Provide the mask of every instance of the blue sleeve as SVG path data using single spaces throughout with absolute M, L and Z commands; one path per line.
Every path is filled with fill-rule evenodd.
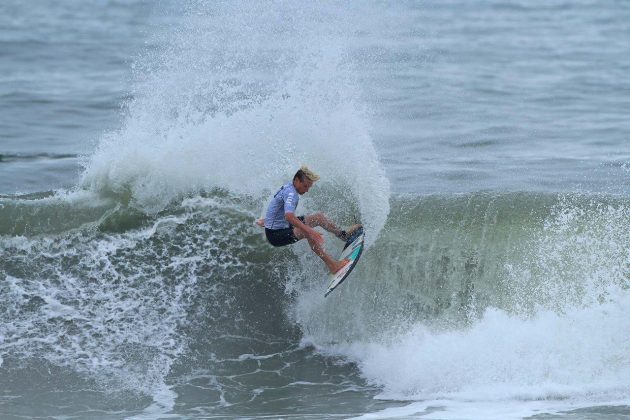
M 290 191 L 285 195 L 284 200 L 284 213 L 295 213 L 296 208 L 299 200 L 299 198 L 296 192 Z

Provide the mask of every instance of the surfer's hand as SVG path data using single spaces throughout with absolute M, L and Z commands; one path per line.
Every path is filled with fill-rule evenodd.
M 263 218 L 256 220 L 256 224 L 261 227 L 265 227 L 264 226 L 265 219 Z

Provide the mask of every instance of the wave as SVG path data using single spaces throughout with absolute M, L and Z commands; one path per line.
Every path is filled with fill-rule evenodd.
M 430 197 L 392 202 L 391 217 L 374 247 L 367 251 L 353 278 L 340 293 L 327 300 L 320 299 L 317 289 L 304 291 L 293 314 L 304 330 L 304 342 L 318 345 L 324 353 L 345 355 L 356 362 L 370 382 L 383 388 L 382 399 L 481 401 L 508 400 L 568 399 L 594 402 L 627 400 L 629 389 L 625 379 L 630 371 L 626 340 L 622 332 L 627 330 L 630 269 L 630 242 L 626 239 L 630 210 L 626 198 L 530 194 L 515 194 L 475 194 L 456 197 Z
M 530 314 L 541 308 L 557 311 L 567 308 L 595 302 L 606 295 L 605 288 L 612 283 L 620 287 L 627 279 L 628 244 L 624 235 L 629 216 L 626 199 L 528 193 L 480 194 L 445 197 L 436 196 L 393 200 L 392 213 L 374 248 L 366 252 L 366 262 L 357 267 L 359 281 L 352 281 L 337 297 L 317 306 L 313 313 L 305 308 L 298 317 L 315 318 L 321 321 L 322 337 L 317 324 L 308 322 L 309 332 L 325 342 L 379 335 L 391 331 L 392 326 L 406 327 L 420 321 L 438 322 L 442 325 L 465 327 L 479 318 L 489 306 L 520 315 Z M 371 296 L 361 306 L 359 318 L 356 305 L 342 304 L 347 298 L 356 304 L 356 295 Z M 337 328 L 331 331 L 324 327 L 335 318 Z M 310 308 L 315 297 L 309 295 L 305 300 Z
M 189 346 L 188 341 L 214 340 L 223 334 L 217 331 L 231 327 L 238 317 L 239 305 L 248 301 L 245 297 L 255 290 L 250 284 L 270 275 L 267 263 L 253 244 L 256 232 L 249 222 L 253 214 L 247 213 L 247 224 L 236 207 L 228 207 L 229 200 L 216 196 L 207 202 L 203 199 L 188 201 L 160 216 L 136 218 L 131 228 L 128 224 L 134 213 L 116 206 L 106 211 L 108 215 L 58 233 L 49 232 L 15 236 L 4 235 L 0 242 L 2 259 L 0 291 L 7 298 L 0 306 L 0 362 L 3 370 L 9 372 L 41 368 L 42 364 L 68 368 L 81 378 L 86 377 L 111 390 L 123 390 L 151 395 L 162 388 L 164 380 L 173 365 Z M 50 210 L 50 201 L 41 204 L 40 215 L 55 214 L 63 209 Z M 74 214 L 86 214 L 75 208 Z M 240 294 L 241 300 L 230 304 Z
M 630 214 L 628 198 L 522 192 L 419 196 L 394 195 L 373 143 L 369 115 L 356 82 L 356 71 L 346 49 L 354 27 L 341 18 L 362 10 L 335 14 L 337 3 L 314 5 L 283 3 L 284 8 L 224 2 L 191 7 L 182 28 L 155 41 L 163 50 L 139 58 L 135 65 L 136 79 L 121 129 L 104 134 L 95 153 L 87 159 L 80 183 L 73 191 L 0 197 L 0 293 L 6 297 L 0 305 L 0 371 L 12 378 L 57 367 L 109 389 L 168 398 L 168 380 L 211 369 L 213 385 L 241 370 L 259 354 L 306 343 L 353 360 L 367 379 L 383 389 L 383 398 L 410 399 L 453 397 L 485 398 L 507 384 L 506 398 L 543 398 L 597 390 L 600 396 L 629 392 L 620 379 L 629 372 L 627 344 L 615 330 L 626 331 L 630 246 L 626 233 Z M 369 246 L 349 281 L 324 300 L 325 268 L 304 243 L 281 249 L 270 248 L 253 222 L 263 211 L 268 197 L 304 162 L 323 176 L 301 204 L 302 212 L 323 211 L 344 226 L 359 219 L 365 224 Z M 342 244 L 327 236 L 327 248 L 334 253 Z M 371 9 L 367 27 L 379 14 Z
M 383 388 L 382 398 L 406 399 L 487 396 L 505 384 L 505 398 L 545 398 L 569 394 L 572 385 L 601 397 L 627 392 L 620 380 L 630 366 L 622 336 L 615 332 L 626 330 L 630 245 L 624 230 L 630 215 L 626 198 L 595 196 L 569 196 L 531 193 L 471 194 L 456 196 L 393 196 L 389 218 L 347 283 L 324 300 L 325 268 L 304 243 L 281 249 L 270 248 L 253 222 L 264 204 L 250 197 L 217 190 L 183 199 L 152 216 L 108 199 L 100 207 L 88 197 L 70 204 L 67 198 L 13 199 L 13 211 L 50 221 L 51 215 L 66 214 L 77 223 L 69 226 L 42 224 L 41 229 L 23 230 L 19 236 L 5 231 L 0 242 L 3 259 L 1 293 L 8 298 L 1 304 L 0 355 L 3 372 L 37 371 L 42 363 L 67 368 L 108 388 L 161 396 L 166 378 L 209 368 L 239 371 L 249 362 L 238 357 L 263 343 L 311 343 L 325 353 L 340 354 L 356 362 L 367 379 Z M 328 236 L 327 247 L 334 252 L 342 245 Z M 229 366 L 221 368 L 217 360 L 234 360 Z M 0 213 L 12 220 L 15 213 Z

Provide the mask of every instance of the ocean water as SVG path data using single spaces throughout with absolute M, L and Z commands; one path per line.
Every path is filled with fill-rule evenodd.
M 630 419 L 630 79 L 630 2 L 572 1 L 264 2 L 100 0 L 55 2 L 6 0 L 0 3 L 0 404 L 1 418 L 251 418 Z M 268 246 L 255 223 L 271 195 L 304 162 L 320 173 L 322 179 L 300 202 L 302 212 L 323 211 L 344 226 L 361 219 L 367 230 L 367 249 L 351 278 L 325 300 L 326 269 L 303 242 L 280 250 Z M 342 244 L 327 236 L 327 249 L 338 253 Z

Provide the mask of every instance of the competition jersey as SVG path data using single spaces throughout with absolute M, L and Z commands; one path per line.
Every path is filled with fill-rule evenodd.
M 295 211 L 299 201 L 299 195 L 293 184 L 292 180 L 280 188 L 280 189 L 274 196 L 268 207 L 265 218 L 265 228 L 274 230 L 288 228 L 291 226 L 285 218 L 285 213 L 295 213 Z

